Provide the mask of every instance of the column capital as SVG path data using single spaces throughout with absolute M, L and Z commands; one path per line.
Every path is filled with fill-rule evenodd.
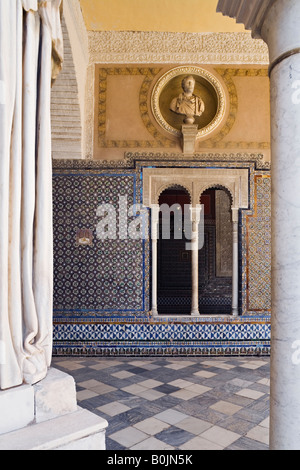
M 239 208 L 233 207 L 231 207 L 232 213 L 232 221 L 234 222 L 238 222 L 239 216 Z
M 156 219 L 158 220 L 160 208 L 159 204 L 152 204 L 150 205 L 152 220 L 156 220 Z
M 244 24 L 245 28 L 252 31 L 252 36 L 255 38 L 262 38 L 261 33 L 261 29 L 269 9 L 278 0 L 219 0 L 217 7 L 217 12 L 221 12 L 223 15 L 235 18 L 237 23 L 241 23 Z
M 198 224 L 200 221 L 201 216 L 202 206 L 201 204 L 196 204 L 196 206 L 190 206 L 190 218 L 192 222 L 196 222 Z
M 153 204 L 150 206 L 151 210 L 151 232 L 152 244 L 157 242 L 158 236 L 158 230 L 159 212 L 160 208 L 159 204 Z
M 270 71 L 276 65 L 291 55 L 300 53 L 300 30 L 299 26 L 300 20 L 300 4 L 299 0 L 219 0 L 217 7 L 217 12 L 221 12 L 223 15 L 235 18 L 238 23 L 243 23 L 246 29 L 252 30 L 252 37 L 263 39 L 267 44 L 269 49 L 270 63 Z

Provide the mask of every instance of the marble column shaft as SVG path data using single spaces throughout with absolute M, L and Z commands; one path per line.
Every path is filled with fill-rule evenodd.
M 272 304 L 271 327 L 271 386 L 270 409 L 270 449 L 275 450 L 300 450 L 300 277 L 300 26 L 300 0 L 277 0 L 269 10 L 261 31 L 262 36 L 269 46 L 270 56 L 271 120 L 272 164 Z
M 191 242 L 192 268 L 192 288 L 191 311 L 191 316 L 199 316 L 199 284 L 198 279 L 199 275 L 198 271 L 199 249 L 198 239 L 199 235 L 199 226 L 201 211 L 201 206 L 196 207 L 191 207 L 190 212 L 192 228 L 191 233 Z
M 152 316 L 158 316 L 157 303 L 157 245 L 158 233 L 159 211 L 159 205 L 154 203 L 151 207 L 151 230 L 152 252 Z
M 233 243 L 233 258 L 232 269 L 232 316 L 238 316 L 238 222 L 239 212 L 238 208 L 232 208 L 232 213 Z

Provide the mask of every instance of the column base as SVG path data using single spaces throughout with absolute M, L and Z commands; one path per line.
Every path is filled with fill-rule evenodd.
M 199 310 L 192 310 L 191 312 L 191 316 L 195 317 L 196 315 L 197 317 L 200 316 Z
M 237 317 L 239 315 L 238 310 L 238 308 L 232 308 L 232 313 L 231 311 L 232 315 L 232 316 Z
M 156 309 L 152 309 L 151 313 L 153 317 L 154 316 L 158 316 L 158 310 Z
M 58 370 L 50 368 L 46 378 L 34 385 L 22 385 L 18 387 L 0 392 L 0 407 L 1 415 L 0 438 L 0 450 L 105 450 L 105 432 L 108 424 L 106 420 L 92 413 L 77 406 L 75 381 L 72 377 Z

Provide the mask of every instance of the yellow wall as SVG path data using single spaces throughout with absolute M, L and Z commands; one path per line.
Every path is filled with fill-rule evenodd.
M 236 24 L 235 20 L 225 17 L 220 13 L 216 13 L 216 9 L 218 0 L 188 0 L 184 2 L 183 0 L 80 0 L 83 16 L 88 30 L 101 31 L 154 31 L 177 32 L 233 32 L 244 31 L 244 26 Z

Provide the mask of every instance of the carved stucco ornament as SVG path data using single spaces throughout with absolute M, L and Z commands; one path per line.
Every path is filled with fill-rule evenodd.
M 178 137 L 182 137 L 182 128 L 185 118 L 181 113 L 177 113 L 172 110 L 170 104 L 178 97 L 182 95 L 183 90 L 182 83 L 185 78 L 191 76 L 195 79 L 195 84 L 193 92 L 194 96 L 202 100 L 204 104 L 201 113 L 195 114 L 194 118 L 194 122 L 198 127 L 196 138 L 206 137 L 220 125 L 225 114 L 225 93 L 222 86 L 215 76 L 206 70 L 192 66 L 181 66 L 172 69 L 159 78 L 153 89 L 151 97 L 151 106 L 153 115 L 158 124 L 166 131 L 174 136 Z

